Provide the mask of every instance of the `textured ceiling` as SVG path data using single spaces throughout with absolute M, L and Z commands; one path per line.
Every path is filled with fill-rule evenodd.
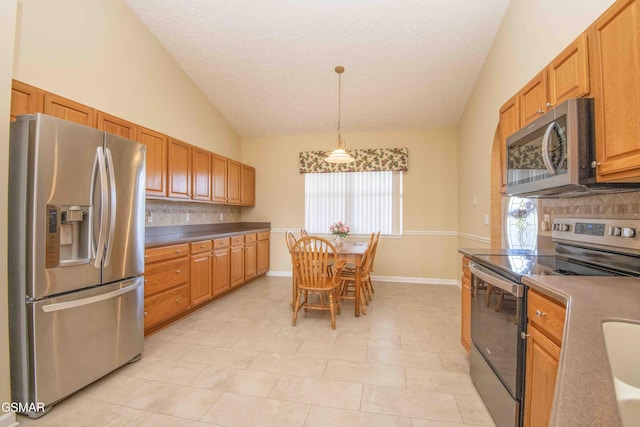
M 451 127 L 457 125 L 506 9 L 509 0 L 158 0 L 124 0 L 132 9 L 241 136 L 266 136 L 334 131 L 336 127 L 338 111 L 338 76 L 334 71 L 335 65 L 343 65 L 346 70 L 342 76 L 342 129 L 344 133 L 367 130 Z

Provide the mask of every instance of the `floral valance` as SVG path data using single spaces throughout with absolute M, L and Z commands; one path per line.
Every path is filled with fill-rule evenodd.
M 346 172 L 398 171 L 407 171 L 408 159 L 408 148 L 403 148 L 360 149 L 349 150 L 349 153 L 355 158 L 355 162 L 343 164 L 334 164 L 326 162 L 327 151 L 309 151 L 300 153 L 300 173 L 323 173 Z

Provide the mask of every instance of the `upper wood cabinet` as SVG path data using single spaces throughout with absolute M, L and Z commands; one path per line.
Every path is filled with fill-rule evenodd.
M 513 97 L 502 106 L 500 110 L 500 120 L 499 124 L 500 128 L 500 144 L 501 193 L 506 193 L 506 141 L 508 137 L 517 131 L 520 127 L 520 119 L 518 95 Z
M 169 138 L 168 148 L 168 184 L 169 186 L 168 197 L 172 198 L 191 199 L 191 186 L 192 164 L 191 153 L 192 149 L 191 145 L 173 138 Z
M 168 141 L 167 136 L 145 128 L 139 127 L 137 138 L 138 142 L 145 144 L 146 148 L 146 196 L 167 197 L 167 161 Z
M 587 34 L 583 33 L 557 56 L 546 68 L 539 73 L 519 91 L 520 126 L 524 126 L 530 123 L 555 106 L 569 98 L 576 98 L 585 96 L 590 93 L 589 76 L 589 70 Z
M 227 204 L 239 205 L 241 202 L 241 163 L 229 159 L 227 163 Z
M 597 182 L 636 182 L 640 181 L 640 96 L 640 85 L 637 80 L 640 73 L 640 0 L 619 0 L 598 19 L 591 28 L 593 50 L 591 71 L 593 75 L 596 125 L 596 136 Z
M 551 106 L 555 106 L 570 98 L 577 98 L 582 97 L 590 92 L 588 42 L 587 33 L 583 33 L 552 61 L 548 68 L 549 101 Z
M 15 121 L 17 116 L 27 114 L 33 114 L 44 111 L 44 92 L 37 88 L 18 81 L 14 80 L 12 82 L 12 90 L 10 114 L 10 120 Z
M 241 206 L 255 206 L 255 168 L 247 165 L 241 164 Z
M 97 111 L 96 116 L 97 124 L 97 128 L 112 134 L 135 141 L 137 138 L 137 125 L 127 121 L 100 111 Z
M 94 109 L 90 107 L 51 93 L 44 93 L 44 113 L 49 115 L 94 128 L 96 127 L 96 114 Z
M 519 93 L 519 105 L 521 117 L 521 123 L 523 126 L 532 122 L 547 111 L 547 76 L 546 69 L 534 77 Z
M 212 181 L 211 185 L 212 191 L 212 201 L 218 203 L 227 203 L 227 175 L 228 159 L 219 155 L 213 154 L 212 157 Z
M 191 196 L 193 200 L 211 201 L 212 164 L 210 152 L 196 147 L 192 147 L 192 187 Z

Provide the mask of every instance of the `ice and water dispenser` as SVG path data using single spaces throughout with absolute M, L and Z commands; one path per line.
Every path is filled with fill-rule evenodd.
M 48 216 L 46 250 L 46 268 L 51 268 L 88 263 L 92 260 L 91 219 L 91 206 L 59 206 L 47 205 Z

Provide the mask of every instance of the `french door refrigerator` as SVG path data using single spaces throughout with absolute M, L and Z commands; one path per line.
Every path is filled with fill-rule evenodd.
M 98 130 L 41 114 L 21 116 L 11 124 L 9 178 L 9 227 L 8 234 L 10 345 L 12 401 L 21 403 L 21 411 L 31 417 L 39 417 L 48 411 L 53 404 L 126 363 L 139 357 L 143 348 L 143 313 L 145 146 Z

